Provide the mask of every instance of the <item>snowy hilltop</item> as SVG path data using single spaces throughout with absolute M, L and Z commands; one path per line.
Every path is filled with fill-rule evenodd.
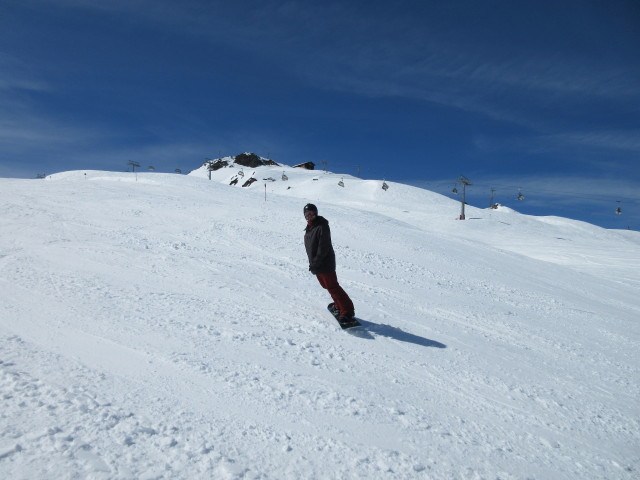
M 209 162 L 187 175 L 87 171 L 65 172 L 39 180 L 0 179 L 0 395 L 0 478 L 55 478 L 136 479 L 284 478 L 567 479 L 636 479 L 640 468 L 640 298 L 640 236 L 637 232 L 608 230 L 565 218 L 524 216 L 506 207 L 495 210 L 467 207 L 467 221 L 457 220 L 460 204 L 442 195 L 401 184 L 263 162 L 246 154 L 247 165 L 235 164 L 236 156 Z M 363 328 L 343 332 L 325 308 L 330 298 L 309 272 L 302 239 L 305 223 L 301 208 L 311 201 L 330 222 L 340 281 L 348 290 Z

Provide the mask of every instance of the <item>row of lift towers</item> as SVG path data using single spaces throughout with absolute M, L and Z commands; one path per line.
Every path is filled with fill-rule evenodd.
M 465 199 L 466 187 L 472 185 L 467 177 L 461 175 L 455 182 L 461 184 L 462 188 L 461 207 L 461 212 L 459 218 L 461 220 L 466 220 L 465 211 L 465 206 L 466 204 Z M 623 214 L 620 206 L 620 202 L 618 199 L 617 203 L 618 205 L 615 211 L 617 215 Z M 490 206 L 493 206 L 493 201 L 495 190 L 495 188 L 491 188 L 491 195 Z M 524 200 L 524 196 L 520 190 L 517 197 L 517 200 Z M 453 193 L 458 194 L 458 189 L 454 186 Z

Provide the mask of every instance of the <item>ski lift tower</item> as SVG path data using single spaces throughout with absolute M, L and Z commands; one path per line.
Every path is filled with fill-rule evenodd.
M 456 179 L 456 183 L 461 183 L 462 185 L 461 211 L 461 213 L 459 219 L 461 220 L 465 220 L 465 194 L 466 186 L 468 186 L 472 185 L 468 179 L 465 176 L 461 175 L 457 181 Z
M 128 166 L 129 164 L 132 168 L 133 173 L 134 171 L 136 181 L 137 183 L 137 174 L 135 170 L 136 167 L 140 168 L 140 164 L 137 162 L 133 161 L 129 160 L 131 161 L 128 161 Z
M 131 161 L 128 161 L 128 165 L 132 167 L 132 171 L 135 172 L 135 168 L 138 167 L 139 169 L 140 165 L 138 162 L 133 161 L 129 160 Z

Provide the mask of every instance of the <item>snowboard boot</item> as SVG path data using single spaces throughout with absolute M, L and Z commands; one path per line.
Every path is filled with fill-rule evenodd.
M 352 323 L 354 320 L 354 314 L 352 313 L 349 313 L 345 314 L 340 314 L 336 317 L 340 323 Z
M 343 329 L 345 328 L 349 328 L 357 326 L 360 326 L 360 324 L 356 319 L 353 313 L 349 313 L 345 314 L 341 314 L 338 316 L 336 318 Z

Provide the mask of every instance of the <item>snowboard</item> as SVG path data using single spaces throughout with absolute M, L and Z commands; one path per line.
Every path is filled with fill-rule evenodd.
M 361 326 L 361 323 L 354 317 L 351 321 L 345 322 L 341 322 L 338 318 L 333 312 L 333 304 L 328 304 L 327 309 L 336 320 L 342 329 L 345 330 Z

